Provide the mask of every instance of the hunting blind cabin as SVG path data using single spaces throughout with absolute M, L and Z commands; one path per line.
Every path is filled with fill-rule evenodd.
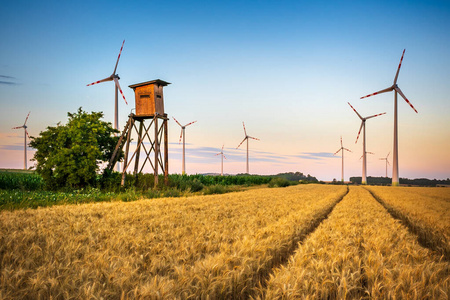
M 158 183 L 158 173 L 160 168 L 165 177 L 165 182 L 167 185 L 168 177 L 168 118 L 164 111 L 163 87 L 171 83 L 169 83 L 158 79 L 156 80 L 130 85 L 129 87 L 133 89 L 135 93 L 135 101 L 136 105 L 135 114 L 131 113 L 117 144 L 107 168 L 112 170 L 119 159 L 119 154 L 125 145 L 124 159 L 121 184 L 124 185 L 126 172 L 131 165 L 134 158 L 134 176 L 141 172 L 148 161 L 154 173 L 154 181 L 155 187 Z M 137 143 L 135 151 L 130 155 L 130 146 L 133 129 L 137 136 Z M 140 159 L 141 149 L 144 149 L 145 158 L 140 166 Z M 150 121 L 148 125 L 144 124 L 146 120 Z

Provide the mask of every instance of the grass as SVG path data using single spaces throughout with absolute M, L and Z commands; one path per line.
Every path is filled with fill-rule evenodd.
M 109 201 L 120 201 L 127 202 L 145 198 L 178 197 L 184 197 L 192 195 L 203 195 L 220 194 L 243 190 L 253 186 L 269 182 L 270 177 L 250 175 L 236 176 L 221 176 L 183 175 L 169 175 L 169 186 L 160 185 L 157 189 L 153 189 L 154 177 L 150 174 L 140 174 L 137 178 L 132 175 L 127 175 L 127 184 L 124 188 L 120 186 L 121 174 L 115 173 L 106 179 L 99 176 L 98 181 L 98 187 L 90 187 L 78 190 L 66 188 L 52 191 L 44 190 L 44 183 L 41 177 L 32 171 L 14 170 L 8 170 L 2 169 L 0 173 L 0 210 L 9 210 L 44 207 L 67 204 L 78 204 Z M 161 176 L 160 183 L 165 182 Z

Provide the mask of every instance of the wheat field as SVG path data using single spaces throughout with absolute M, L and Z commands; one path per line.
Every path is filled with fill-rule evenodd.
M 407 225 L 392 217 L 387 208 L 378 202 L 389 203 L 390 199 L 403 199 L 407 203 L 409 189 L 399 188 L 372 191 L 379 199 L 375 199 L 369 191 L 361 187 L 322 185 L 301 185 L 284 188 L 264 188 L 220 195 L 151 199 L 125 203 L 121 202 L 57 206 L 46 208 L 0 212 L 0 299 L 247 299 L 251 298 L 268 299 L 322 298 L 337 299 L 372 298 L 449 299 L 450 265 L 448 259 L 436 249 L 419 245 L 418 238 Z M 420 189 L 421 196 L 430 198 L 422 210 L 450 201 L 445 191 Z M 413 220 L 431 228 L 449 228 L 438 224 L 442 214 L 424 213 L 426 217 L 415 216 Z M 395 204 L 397 209 L 405 214 L 413 214 L 404 206 Z

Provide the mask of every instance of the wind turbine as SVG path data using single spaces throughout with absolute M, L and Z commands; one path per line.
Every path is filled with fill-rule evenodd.
M 367 180 L 366 178 L 367 174 L 367 170 L 366 145 L 366 135 L 365 124 L 366 120 L 375 117 L 385 114 L 387 114 L 385 112 L 380 114 L 378 114 L 363 118 L 349 102 L 348 103 L 353 110 L 361 120 L 361 125 L 355 143 L 356 144 L 357 142 L 362 129 L 363 129 L 363 153 L 362 157 L 363 157 L 362 178 L 362 184 L 367 184 Z
M 338 148 L 340 149 L 333 154 L 335 155 L 341 151 L 342 151 L 342 182 L 344 182 L 344 150 L 349 151 L 347 152 L 352 152 L 352 151 L 348 149 L 343 147 L 342 136 L 340 139 L 341 144 L 341 148 Z
M 195 121 L 191 122 L 183 126 L 173 117 L 173 118 L 176 122 L 181 128 L 181 131 L 179 143 L 181 142 L 181 138 L 183 138 L 183 143 L 182 168 L 182 174 L 185 175 L 185 127 L 186 127 L 198 121 Z
M 27 148 L 26 150 L 27 144 L 27 136 L 29 137 L 26 124 L 29 116 L 31 112 L 32 111 L 30 111 L 27 116 L 23 125 L 21 126 L 11 128 L 14 129 L 18 129 L 23 128 L 24 130 L 24 170 L 27 170 Z
M 241 146 L 244 141 L 247 141 L 247 149 L 246 166 L 246 173 L 249 174 L 249 146 L 248 139 L 250 138 L 255 140 L 259 140 L 258 138 L 252 137 L 247 135 L 245 125 L 243 121 L 243 125 L 245 136 L 245 137 L 241 143 L 240 143 L 236 149 L 237 149 Z
M 361 99 L 387 92 L 394 91 L 394 135 L 393 158 L 393 165 L 392 182 L 392 186 L 399 186 L 399 179 L 398 156 L 398 136 L 397 113 L 397 94 L 399 94 L 411 107 L 417 114 L 418 112 L 402 92 L 398 86 L 397 81 L 405 51 L 404 49 L 394 80 L 393 85 L 390 87 L 368 95 L 361 97 Z
M 366 154 L 370 154 L 374 155 L 375 153 L 367 151 L 366 150 Z M 362 159 L 364 155 L 360 155 L 362 156 L 359 158 L 361 160 Z
M 384 158 L 380 158 L 380 160 L 385 160 L 386 162 L 386 179 L 388 177 L 387 174 L 387 169 L 388 163 L 389 165 L 388 159 L 390 152 L 389 152 L 387 156 Z
M 223 144 L 221 151 L 222 152 L 220 152 L 216 154 L 214 154 L 216 155 L 214 156 L 221 155 L 221 176 L 223 176 L 223 161 L 224 157 L 226 160 L 226 158 L 223 152 L 224 146 Z
M 86 85 L 89 86 L 94 85 L 103 82 L 110 81 L 114 81 L 115 83 L 115 99 L 114 124 L 114 128 L 118 130 L 119 130 L 118 115 L 118 92 L 119 90 L 126 104 L 128 104 L 123 93 L 121 88 L 119 82 L 120 77 L 119 76 L 116 72 L 118 64 L 121 54 L 125 40 L 124 40 L 122 44 L 122 46 L 119 53 L 113 73 L 108 77 L 98 81 L 88 84 Z M 117 163 L 116 166 L 116 171 L 120 171 Z

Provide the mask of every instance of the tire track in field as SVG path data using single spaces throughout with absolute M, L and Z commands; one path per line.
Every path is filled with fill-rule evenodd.
M 281 266 L 287 264 L 290 258 L 292 257 L 299 246 L 299 243 L 303 242 L 311 233 L 313 233 L 322 222 L 327 219 L 330 214 L 336 206 L 338 204 L 349 194 L 349 188 L 347 184 L 347 189 L 345 193 L 340 197 L 328 208 L 324 211 L 317 215 L 315 219 L 310 223 L 308 227 L 302 229 L 292 240 L 291 246 L 286 253 L 286 255 L 280 259 L 277 263 L 272 265 L 272 272 L 268 272 L 264 274 L 258 274 L 259 280 L 255 287 L 256 287 L 262 291 L 264 291 L 267 286 L 268 280 L 275 270 Z M 254 299 L 256 294 L 257 294 L 255 290 L 251 295 L 248 295 L 248 298 Z M 263 299 L 265 298 L 263 293 L 263 295 L 261 295 Z
M 386 203 L 383 199 L 373 192 L 365 187 L 364 187 L 387 211 L 393 218 L 398 220 L 407 228 L 409 232 L 417 236 L 418 241 L 421 246 L 430 250 L 437 253 L 442 256 L 445 261 L 450 261 L 450 250 L 445 243 L 445 237 L 442 237 L 431 232 L 426 228 L 415 222 L 409 217 L 407 213 L 403 213 L 392 206 Z

